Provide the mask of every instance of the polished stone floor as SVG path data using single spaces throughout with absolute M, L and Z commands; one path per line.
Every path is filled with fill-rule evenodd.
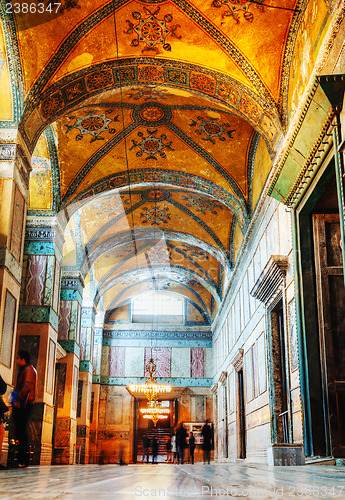
M 152 498 L 166 500 L 200 498 L 208 499 L 219 498 L 238 498 L 261 499 L 265 498 L 336 499 L 345 499 L 345 467 L 310 465 L 299 467 L 269 467 L 264 465 L 218 464 L 204 465 L 199 463 L 192 465 L 157 464 L 140 464 L 123 466 L 117 465 L 101 465 L 46 466 L 0 471 L 0 498 L 11 500 L 24 499 L 37 500 L 63 499 L 80 500 L 124 500 Z

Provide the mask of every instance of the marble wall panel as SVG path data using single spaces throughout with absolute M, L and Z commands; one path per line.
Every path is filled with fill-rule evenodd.
M 190 377 L 190 350 L 186 348 L 172 348 L 171 371 L 171 377 L 182 377 L 180 378 Z
M 126 347 L 125 358 L 125 377 L 144 377 L 144 349 L 135 347 Z
M 67 301 L 61 301 L 60 309 L 59 314 L 59 319 L 58 336 L 59 340 L 68 340 L 69 338 L 69 333 L 71 314 L 71 306 L 72 302 L 69 300 L 65 300 Z
M 21 258 L 22 239 L 23 233 L 24 211 L 25 209 L 25 200 L 21 192 L 17 186 L 15 188 L 13 210 L 13 215 L 11 229 L 10 246 L 10 250 L 13 255 L 18 262 L 20 262 Z
M 55 261 L 55 257 L 53 256 L 47 256 L 47 260 L 46 273 L 45 281 L 44 294 L 43 305 L 50 306 L 52 306 L 52 302 L 54 283 L 54 275 Z
M 26 282 L 25 291 L 25 305 L 33 305 L 38 306 L 43 305 L 44 299 L 45 282 L 47 262 L 47 256 L 43 255 L 31 255 L 28 257 L 27 266 Z
M 293 298 L 288 305 L 288 326 L 289 334 L 290 352 L 290 356 L 291 370 L 293 371 L 297 369 L 299 365 L 298 343 L 297 336 L 297 329 L 295 309 L 295 301 Z
M 206 378 L 212 378 L 214 374 L 214 370 L 213 355 L 213 349 L 211 348 L 206 348 L 205 351 L 205 374 Z
M 120 346 L 110 346 L 109 351 L 109 377 L 124 377 L 125 357 L 125 348 Z
M 101 361 L 101 376 L 108 377 L 109 371 L 109 347 L 107 346 L 102 346 Z
M 5 304 L 2 331 L 0 361 L 2 364 L 9 368 L 11 367 L 12 355 L 13 343 L 13 339 L 15 327 L 15 322 L 17 301 L 15 297 L 6 289 Z
M 57 407 L 59 408 L 63 408 L 64 404 L 64 400 L 65 388 L 66 379 L 67 363 L 58 363 L 57 366 L 58 373 L 57 374 Z
M 150 358 L 152 357 L 156 366 L 156 370 L 154 374 L 155 377 L 170 377 L 170 367 L 171 349 L 167 347 L 153 347 L 151 348 L 145 348 L 145 376 L 148 376 L 149 374 L 146 368 L 146 366 Z
M 80 360 L 85 360 L 87 339 L 88 329 L 85 327 L 81 327 L 80 332 Z
M 52 302 L 52 306 L 55 312 L 57 313 L 59 309 L 60 293 L 60 285 L 61 267 L 56 258 L 55 260 L 54 280 L 53 293 Z
M 200 347 L 194 347 L 190 349 L 191 355 L 191 377 L 200 378 L 198 377 L 204 378 L 205 376 L 205 349 Z

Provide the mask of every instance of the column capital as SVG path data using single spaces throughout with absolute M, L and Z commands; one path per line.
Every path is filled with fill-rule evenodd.
M 52 243 L 56 244 L 60 254 L 62 257 L 64 238 L 64 234 L 60 224 L 57 217 L 44 217 L 28 216 L 26 221 L 25 238 L 25 243 L 37 242 L 41 242 Z

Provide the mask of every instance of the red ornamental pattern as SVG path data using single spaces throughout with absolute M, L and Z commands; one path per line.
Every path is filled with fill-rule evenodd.
M 215 82 L 206 76 L 202 74 L 192 74 L 191 77 L 191 88 L 194 88 L 205 93 L 214 95 L 215 91 Z
M 67 300 L 69 301 L 61 301 L 60 306 L 59 318 L 58 335 L 58 339 L 61 340 L 68 340 L 69 336 L 70 321 L 71 315 L 71 301 Z
M 116 346 L 110 346 L 109 351 L 109 377 L 124 377 L 124 356 L 125 352 L 124 347 Z
M 254 123 L 258 123 L 260 119 L 261 113 L 259 109 L 256 105 L 255 103 L 245 96 L 243 96 L 240 101 L 239 110 L 251 119 Z
M 139 80 L 152 81 L 163 81 L 164 79 L 164 75 L 163 71 L 159 68 L 154 66 L 146 66 L 139 69 Z
M 34 305 L 36 306 L 43 305 L 44 295 L 45 281 L 47 261 L 47 256 L 43 255 L 32 255 L 28 257 L 26 281 L 25 305 Z
M 42 103 L 41 109 L 41 113 L 44 118 L 48 118 L 54 114 L 61 108 L 62 108 L 64 104 L 62 96 L 60 93 L 51 96 Z
M 154 347 L 150 348 L 145 348 L 145 376 L 150 376 L 146 368 L 148 361 L 152 357 L 156 366 L 156 370 L 153 374 L 154 377 L 170 377 L 170 364 L 171 352 L 170 348 L 164 347 Z
M 195 348 L 191 348 L 191 377 L 196 378 L 204 378 L 205 376 L 205 352 L 204 348 L 200 347 L 193 347 Z
M 88 87 L 92 90 L 94 90 L 105 87 L 113 83 L 113 77 L 111 71 L 99 71 L 101 72 L 94 73 L 87 77 L 86 82 Z

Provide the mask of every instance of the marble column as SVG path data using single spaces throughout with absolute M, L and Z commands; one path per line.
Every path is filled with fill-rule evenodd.
M 92 391 L 93 354 L 94 346 L 95 314 L 96 310 L 93 304 L 83 304 L 81 318 L 80 351 L 79 376 L 78 385 L 77 418 L 77 445 L 81 447 L 80 453 L 81 463 L 89 463 L 90 420 L 91 395 Z
M 0 273 L 0 373 L 8 385 L 9 392 L 12 386 L 15 368 L 14 356 L 16 343 L 17 323 L 20 295 L 20 288 L 22 273 L 23 246 L 30 170 L 30 156 L 21 142 L 16 130 L 0 130 Z M 2 450 L 2 457 L 4 463 L 8 450 L 8 432 L 6 432 Z
M 70 274 L 68 275 L 63 273 L 61 283 L 61 289 L 60 300 L 61 298 L 58 333 L 58 341 L 67 354 L 65 358 L 58 361 L 57 370 L 58 370 L 57 379 L 58 388 L 56 402 L 57 406 L 56 410 L 55 431 L 53 464 L 71 464 L 79 461 L 79 449 L 77 445 L 77 406 L 80 354 L 80 341 L 81 309 L 83 290 L 83 278 L 78 274 Z
M 93 363 L 92 386 L 91 391 L 90 414 L 90 431 L 89 454 L 89 463 L 99 463 L 98 442 L 98 430 L 99 412 L 100 390 L 100 379 L 101 359 L 102 349 L 103 327 L 103 318 L 100 320 L 96 317 L 93 352 Z
M 54 397 L 56 348 L 58 329 L 58 317 L 60 293 L 60 276 L 63 241 L 63 234 L 56 217 L 28 217 L 26 223 L 21 291 L 18 324 L 17 349 L 28 350 L 31 356 L 31 361 L 37 370 L 37 394 L 31 424 L 31 439 L 34 463 L 47 465 L 51 463 L 54 414 Z

